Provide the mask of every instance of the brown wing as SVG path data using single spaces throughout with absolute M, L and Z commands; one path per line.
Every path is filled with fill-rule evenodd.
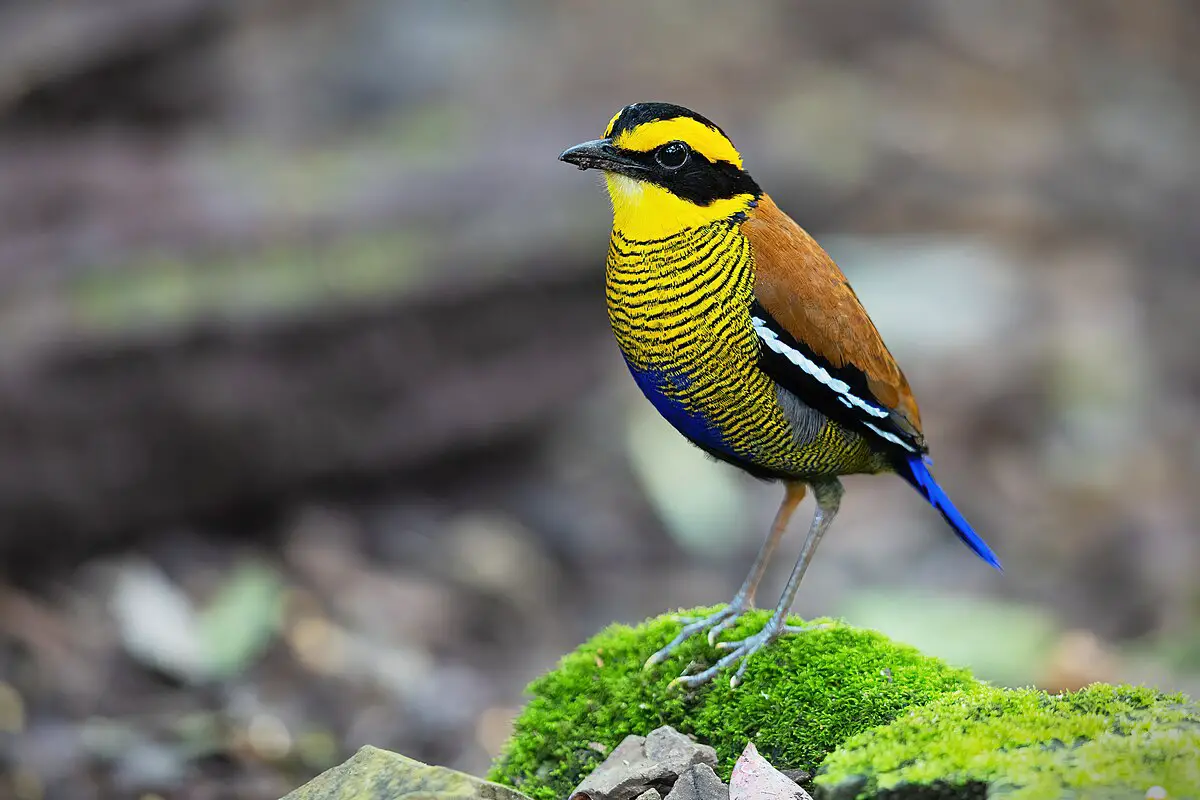
M 890 412 L 890 421 L 920 449 L 924 450 L 918 406 L 904 375 L 839 267 L 817 242 L 774 203 L 769 196 L 764 194 L 741 228 L 750 240 L 756 263 L 756 300 L 778 326 L 807 352 L 818 357 L 813 360 L 835 378 L 857 388 L 865 401 L 883 406 Z

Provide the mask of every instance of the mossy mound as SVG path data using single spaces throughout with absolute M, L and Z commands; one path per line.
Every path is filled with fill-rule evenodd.
M 558 668 L 534 681 L 529 688 L 532 698 L 514 724 L 514 733 L 488 778 L 514 787 L 538 800 L 564 798 L 626 735 L 669 725 L 717 748 L 720 775 L 726 780 L 739 753 L 749 739 L 775 767 L 813 770 L 847 738 L 890 721 L 909 708 L 958 690 L 964 698 L 992 690 L 966 672 L 874 632 L 843 625 L 784 638 L 752 658 L 741 687 L 730 689 L 726 674 L 692 694 L 667 688 L 691 661 L 705 667 L 720 655 L 701 635 L 688 640 L 670 660 L 649 670 L 641 669 L 646 658 L 673 638 L 681 626 L 672 616 L 663 616 L 635 628 L 613 624 L 562 660 Z M 724 638 L 737 639 L 752 633 L 768 621 L 768 611 L 749 612 Z M 684 614 L 703 615 L 716 609 L 695 609 Z
M 889 724 L 850 738 L 828 758 L 816 779 L 820 797 L 835 800 L 885 797 L 891 800 L 938 798 L 981 798 L 1013 800 L 1143 800 L 1151 787 L 1162 787 L 1169 799 L 1200 798 L 1200 709 L 1179 695 L 1165 695 L 1146 688 L 1097 685 L 1073 694 L 1051 695 L 1035 690 L 1008 691 L 989 689 L 945 696 L 925 706 L 912 709 Z

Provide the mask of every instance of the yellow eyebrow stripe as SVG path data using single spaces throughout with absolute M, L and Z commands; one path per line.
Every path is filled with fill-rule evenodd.
M 605 129 L 604 138 L 608 138 L 612 136 L 612 131 L 617 121 L 623 112 L 623 110 L 617 112 L 610 120 Z
M 618 148 L 640 152 L 647 152 L 667 142 L 678 140 L 686 142 L 691 148 L 711 161 L 726 161 L 742 169 L 742 158 L 725 136 L 716 130 L 692 118 L 680 117 L 671 119 L 657 120 L 640 125 L 617 136 L 614 143 Z

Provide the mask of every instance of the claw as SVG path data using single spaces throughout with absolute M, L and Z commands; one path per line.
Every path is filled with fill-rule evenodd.
M 714 646 L 720 634 L 732 627 L 737 622 L 741 615 L 740 612 L 728 616 L 711 627 L 708 634 L 707 639 L 710 646 Z

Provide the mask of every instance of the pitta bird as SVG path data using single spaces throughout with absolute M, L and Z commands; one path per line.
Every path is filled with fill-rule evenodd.
M 698 448 L 759 478 L 783 482 L 785 494 L 770 531 L 741 587 L 727 606 L 706 618 L 689 620 L 672 642 L 649 658 L 647 666 L 663 661 L 686 638 L 707 630 L 710 645 L 752 605 L 765 567 L 797 506 L 811 487 L 817 506 L 807 537 L 772 617 L 759 632 L 743 640 L 718 645 L 729 652 L 707 669 L 675 679 L 688 687 L 699 686 L 737 662 L 731 685 L 740 683 L 750 656 L 782 635 L 809 629 L 787 624 L 787 616 L 804 573 L 840 506 L 843 475 L 896 473 L 937 509 L 960 539 L 985 562 L 999 569 L 1000 562 L 933 478 L 916 400 L 904 375 L 840 269 L 812 237 L 778 207 L 743 167 L 743 159 L 722 129 L 701 114 L 673 104 L 650 102 L 627 105 L 611 119 L 601 139 L 578 144 L 559 155 L 565 163 L 603 172 L 614 216 L 606 264 L 606 296 L 612 330 L 634 380 L 659 413 Z

